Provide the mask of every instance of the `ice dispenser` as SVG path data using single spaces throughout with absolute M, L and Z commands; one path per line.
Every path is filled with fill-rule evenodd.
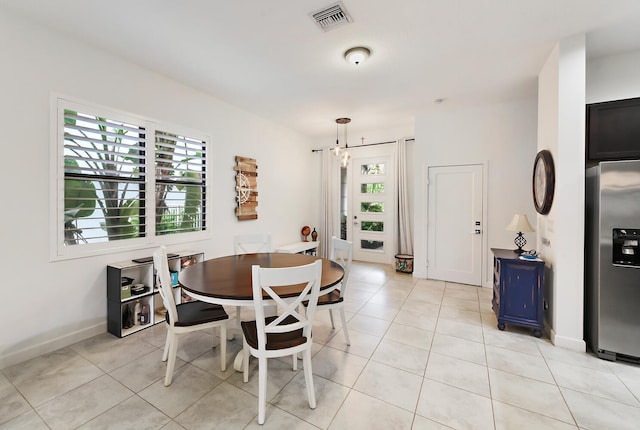
M 617 229 L 613 229 L 613 264 L 627 266 L 640 267 L 640 229 Z

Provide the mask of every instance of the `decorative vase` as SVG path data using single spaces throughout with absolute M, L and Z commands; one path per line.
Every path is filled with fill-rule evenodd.
M 314 228 L 312 232 L 311 231 L 312 240 L 313 242 L 317 241 L 318 234 L 315 228 Z
M 310 230 L 309 226 L 304 226 L 301 231 L 301 233 L 304 239 L 303 238 L 303 242 L 308 242 L 308 235 L 310 234 Z

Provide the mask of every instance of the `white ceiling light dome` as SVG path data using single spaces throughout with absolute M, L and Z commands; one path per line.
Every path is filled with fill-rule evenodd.
M 355 65 L 358 65 L 362 63 L 369 57 L 371 53 L 370 49 L 363 47 L 355 47 L 351 48 L 345 52 L 344 56 L 347 61 Z

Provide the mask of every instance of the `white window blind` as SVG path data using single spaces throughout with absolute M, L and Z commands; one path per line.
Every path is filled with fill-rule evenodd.
M 201 140 L 157 130 L 155 134 L 155 227 L 156 235 L 162 235 L 206 230 L 205 216 L 206 200 L 206 142 Z
M 55 124 L 56 148 L 52 162 L 58 175 L 51 189 L 55 196 L 55 209 L 52 208 L 52 258 L 62 259 L 144 248 L 151 245 L 207 239 L 207 174 L 209 139 L 204 133 L 166 124 L 123 112 L 56 97 L 57 111 Z
M 145 189 L 146 185 L 145 162 L 146 139 L 144 127 L 119 121 L 64 109 L 64 246 L 88 243 L 95 243 L 141 237 L 145 237 Z

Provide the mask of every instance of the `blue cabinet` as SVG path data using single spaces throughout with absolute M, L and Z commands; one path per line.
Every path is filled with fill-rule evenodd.
M 499 330 L 504 330 L 506 323 L 534 328 L 533 334 L 537 337 L 542 336 L 543 322 L 543 297 L 544 275 L 544 261 L 527 261 L 520 259 L 518 254 L 512 250 L 492 248 L 494 256 L 493 291 L 492 307 L 497 317 Z

